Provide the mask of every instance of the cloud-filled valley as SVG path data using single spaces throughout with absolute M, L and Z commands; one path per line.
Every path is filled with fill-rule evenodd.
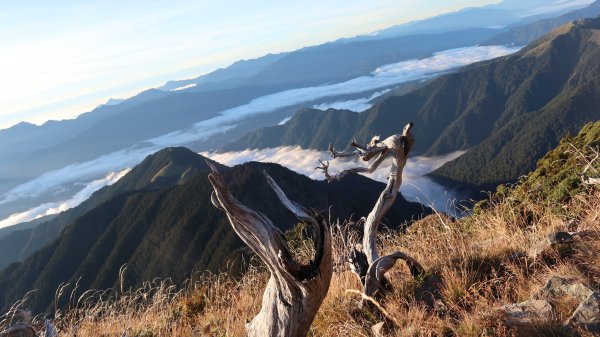
M 329 152 L 288 146 L 275 148 L 256 150 L 248 150 L 236 152 L 216 153 L 201 153 L 202 155 L 228 166 L 232 166 L 251 161 L 277 163 L 287 168 L 316 180 L 324 180 L 322 172 L 314 168 L 319 164 L 319 160 L 330 161 L 330 168 L 332 175 L 336 172 L 358 166 L 365 166 L 364 162 L 356 160 L 340 159 L 332 160 Z M 400 190 L 404 197 L 411 201 L 416 201 L 444 212 L 455 213 L 452 203 L 455 199 L 461 201 L 461 195 L 454 191 L 448 190 L 424 175 L 440 167 L 445 163 L 459 157 L 465 151 L 458 151 L 446 155 L 433 157 L 410 157 L 403 172 L 403 182 Z M 366 176 L 374 180 L 385 183 L 391 166 L 391 159 L 386 159 L 374 173 Z
M 96 191 L 105 186 L 112 185 L 129 172 L 129 168 L 118 172 L 111 172 L 102 179 L 98 179 L 86 184 L 78 184 L 84 186 L 74 195 L 70 199 L 57 202 L 52 202 L 43 204 L 23 212 L 10 215 L 8 218 L 0 221 L 0 228 L 6 227 L 33 220 L 46 216 L 56 214 L 77 206 L 86 200 Z
M 410 60 L 381 66 L 374 70 L 370 75 L 358 77 L 344 82 L 319 86 L 292 89 L 259 97 L 246 104 L 222 111 L 218 116 L 196 123 L 188 129 L 174 132 L 148 140 L 152 143 L 162 147 L 180 145 L 196 141 L 200 141 L 215 134 L 224 132 L 236 126 L 236 124 L 254 115 L 268 113 L 288 106 L 292 106 L 330 97 L 366 92 L 392 86 L 411 81 L 432 77 L 459 67 L 477 62 L 507 55 L 518 51 L 520 47 L 494 46 L 475 46 L 448 50 L 436 53 L 432 56 L 427 58 Z
M 332 103 L 325 103 L 332 107 L 343 107 L 357 111 L 363 110 L 369 106 L 369 101 L 386 92 L 382 90 L 405 82 L 429 78 L 468 64 L 510 54 L 516 52 L 519 48 L 500 46 L 478 46 L 448 50 L 439 52 L 428 58 L 410 60 L 378 67 L 370 75 L 358 77 L 344 82 L 311 87 L 292 89 L 256 98 L 246 104 L 222 111 L 217 116 L 197 123 L 185 130 L 180 130 L 158 137 L 153 138 L 134 146 L 107 154 L 90 161 L 74 164 L 49 172 L 16 187 L 0 196 L 0 205 L 11 203 L 27 205 L 15 213 L 25 213 L 42 206 L 35 206 L 34 201 L 38 204 L 53 204 L 69 198 L 63 195 L 57 200 L 57 191 L 64 190 L 66 185 L 75 192 L 74 184 L 88 184 L 104 177 L 111 172 L 118 172 L 136 165 L 149 155 L 165 147 L 186 145 L 190 143 L 204 140 L 217 134 L 222 134 L 235 127 L 246 119 L 285 107 L 305 104 L 312 106 L 313 102 L 332 98 Z M 413 180 L 422 182 L 418 187 L 422 189 L 434 189 L 435 185 L 429 183 L 428 178 L 422 177 L 423 171 L 412 173 L 407 168 L 407 177 L 413 174 Z M 364 98 L 347 101 L 341 101 L 335 97 L 366 93 Z M 424 161 L 443 162 L 441 159 L 420 159 Z M 265 152 L 252 154 L 255 157 L 269 155 Z M 404 192 L 408 195 L 418 196 L 417 192 Z M 14 223 L 14 219 L 3 223 Z M 314 167 L 314 162 L 306 167 Z M 428 192 L 423 195 L 438 194 Z M 420 200 L 429 205 L 427 200 Z M 311 158 L 315 158 L 315 154 L 311 154 Z M 378 178 L 383 180 L 385 175 Z

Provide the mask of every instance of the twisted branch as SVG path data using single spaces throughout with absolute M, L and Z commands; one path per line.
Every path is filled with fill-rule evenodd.
M 307 264 L 301 264 L 294 260 L 282 233 L 266 216 L 243 205 L 229 193 L 222 175 L 214 165 L 208 163 L 212 170 L 209 178 L 214 190 L 211 200 L 216 207 L 225 212 L 234 230 L 239 236 L 261 259 L 267 266 L 271 275 L 264 293 L 261 311 L 246 327 L 249 336 L 284 337 L 301 337 L 305 336 L 328 290 L 333 270 L 331 244 L 331 235 L 327 221 L 315 211 L 306 208 L 290 200 L 272 178 L 265 173 L 266 179 L 275 192 L 282 204 L 300 220 L 312 224 L 315 259 Z
M 385 188 L 380 195 L 376 203 L 364 222 L 364 230 L 362 245 L 353 245 L 349 252 L 348 260 L 352 271 L 358 275 L 364 288 L 365 295 L 372 296 L 380 290 L 385 280 L 385 273 L 392 268 L 398 259 L 404 260 L 408 265 L 412 275 L 416 277 L 425 273 L 424 269 L 417 260 L 401 252 L 397 252 L 383 257 L 379 257 L 376 243 L 378 226 L 389 209 L 394 203 L 402 181 L 402 172 L 414 143 L 414 138 L 411 132 L 413 124 L 409 123 L 404 128 L 402 134 L 391 136 L 382 141 L 376 135 L 367 146 L 360 145 L 354 140 L 351 145 L 357 150 L 350 152 L 337 152 L 330 143 L 328 148 L 333 158 L 348 157 L 357 157 L 367 161 L 377 156 L 376 160 L 367 167 L 357 167 L 345 170 L 333 175 L 329 173 L 329 163 L 320 161 L 320 165 L 316 169 L 322 170 L 328 181 L 339 179 L 350 173 L 373 173 L 387 157 L 392 157 L 392 163 Z

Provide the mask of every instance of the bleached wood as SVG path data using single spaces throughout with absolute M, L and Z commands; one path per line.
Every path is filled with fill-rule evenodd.
M 229 193 L 222 176 L 214 166 L 209 163 L 213 171 L 208 177 L 214 189 L 212 200 L 216 207 L 226 212 L 228 218 L 234 230 L 240 237 L 264 262 L 271 274 L 264 293 L 260 312 L 246 326 L 248 337 L 305 337 L 328 290 L 333 270 L 331 243 L 331 233 L 327 221 L 316 212 L 306 208 L 290 200 L 272 178 L 265 174 L 267 180 L 283 204 L 300 220 L 312 224 L 315 253 L 315 260 L 306 265 L 300 264 L 293 259 L 283 234 L 266 216 L 243 205 Z
M 414 276 L 424 274 L 424 269 L 415 259 L 401 252 L 397 252 L 387 256 L 379 257 L 377 246 L 377 229 L 383 218 L 395 201 L 402 182 L 402 173 L 407 161 L 408 156 L 414 143 L 414 138 L 411 132 L 413 124 L 409 123 L 404 128 L 402 134 L 393 135 L 382 141 L 376 135 L 366 147 L 353 141 L 351 146 L 357 149 L 351 152 L 337 152 L 330 143 L 329 150 L 333 158 L 348 157 L 357 157 L 367 161 L 376 156 L 378 157 L 367 167 L 356 167 L 344 170 L 334 174 L 329 174 L 329 162 L 325 163 L 320 161 L 321 165 L 316 168 L 322 170 L 327 180 L 330 181 L 339 179 L 350 173 L 373 173 L 387 157 L 392 157 L 392 163 L 386 185 L 364 223 L 364 232 L 362 242 L 359 249 L 352 247 L 348 259 L 352 271 L 358 275 L 363 285 L 365 294 L 372 297 L 382 286 L 385 274 L 395 263 L 399 259 L 405 260 Z
M 366 274 L 364 285 L 364 293 L 368 296 L 373 297 L 377 291 L 381 288 L 385 273 L 395 265 L 396 261 L 400 259 L 406 262 L 410 270 L 413 277 L 425 274 L 425 270 L 417 260 L 402 252 L 395 252 L 395 253 L 385 256 L 380 257 L 371 264 Z

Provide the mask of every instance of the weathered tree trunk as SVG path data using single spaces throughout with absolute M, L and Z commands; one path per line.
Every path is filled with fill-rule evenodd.
M 387 157 L 392 157 L 392 164 L 385 188 L 380 195 L 376 203 L 364 222 L 364 232 L 361 246 L 352 249 L 349 260 L 352 269 L 359 277 L 364 288 L 364 293 L 369 296 L 373 296 L 382 286 L 385 281 L 384 275 L 395 263 L 399 259 L 404 260 L 408 265 L 414 277 L 425 273 L 424 268 L 413 258 L 401 252 L 397 252 L 383 257 L 379 256 L 377 248 L 377 229 L 382 219 L 395 201 L 402 182 L 402 173 L 408 157 L 414 143 L 414 138 L 410 131 L 414 124 L 410 123 L 405 126 L 401 135 L 392 135 L 381 142 L 376 135 L 367 146 L 363 146 L 354 141 L 350 144 L 358 150 L 351 152 L 337 152 L 330 143 L 329 150 L 334 158 L 345 157 L 358 157 L 368 161 L 377 155 L 374 162 L 367 167 L 358 167 L 345 170 L 333 175 L 329 174 L 329 161 L 316 168 L 323 170 L 325 177 L 330 181 L 339 179 L 349 173 L 373 173 Z
M 230 194 L 221 175 L 216 168 L 209 163 L 213 172 L 208 177 L 214 189 L 212 201 L 215 206 L 225 212 L 234 230 L 239 236 L 261 259 L 266 265 L 271 274 L 264 293 L 260 312 L 246 327 L 249 337 L 305 337 L 317 312 L 328 291 L 333 270 L 331 243 L 331 233 L 327 221 L 316 212 L 289 200 L 272 178 L 265 173 L 267 180 L 283 204 L 300 220 L 312 224 L 315 258 L 308 265 L 302 265 L 294 260 L 282 233 L 266 216 L 243 205 Z

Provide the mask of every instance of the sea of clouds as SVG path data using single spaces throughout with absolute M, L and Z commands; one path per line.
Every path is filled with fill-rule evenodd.
M 119 172 L 112 172 L 106 175 L 104 178 L 95 180 L 83 186 L 77 193 L 67 200 L 42 204 L 23 212 L 13 214 L 5 219 L 0 221 L 0 228 L 6 227 L 33 220 L 46 216 L 56 214 L 77 206 L 86 200 L 96 191 L 105 186 L 112 185 L 130 171 L 128 168 Z
M 203 152 L 202 155 L 228 166 L 232 166 L 251 161 L 275 163 L 316 180 L 324 180 L 323 172 L 314 168 L 319 165 L 319 160 L 330 161 L 330 173 L 334 174 L 339 171 L 358 166 L 367 166 L 366 162 L 355 159 L 338 159 L 332 160 L 329 152 L 310 149 L 304 149 L 298 146 L 294 147 L 283 147 L 255 150 L 249 150 L 221 153 L 213 153 Z M 442 156 L 429 157 L 419 156 L 410 158 L 403 171 L 403 181 L 401 187 L 401 193 L 408 200 L 418 202 L 444 212 L 455 214 L 454 201 L 461 200 L 461 195 L 440 185 L 425 175 L 441 167 L 444 163 L 456 159 L 466 151 L 458 151 Z M 364 175 L 376 181 L 386 183 L 391 167 L 391 159 L 387 158 L 374 173 Z
M 48 200 L 43 204 L 10 216 L 0 222 L 0 228 L 15 223 L 16 219 L 27 221 L 41 214 L 57 208 L 56 204 L 61 202 L 53 200 L 57 192 L 75 184 L 92 185 L 112 172 L 121 172 L 136 165 L 149 155 L 165 147 L 185 145 L 192 142 L 202 141 L 212 136 L 226 132 L 244 120 L 253 116 L 274 111 L 282 108 L 311 102 L 329 97 L 356 94 L 372 91 L 411 81 L 430 78 L 444 73 L 461 66 L 510 54 L 518 51 L 519 47 L 493 46 L 476 46 L 448 50 L 436 53 L 428 58 L 410 60 L 382 66 L 376 69 L 370 74 L 339 83 L 311 87 L 292 89 L 256 98 L 246 104 L 222 111 L 215 117 L 199 122 L 184 130 L 180 130 L 147 140 L 129 148 L 107 154 L 90 161 L 74 164 L 48 172 L 30 181 L 16 187 L 0 196 L 0 204 L 19 202 L 43 197 Z M 332 102 L 331 106 L 344 106 L 359 111 L 374 98 L 373 94 L 350 103 Z M 427 191 L 422 196 L 433 196 L 428 190 L 435 188 L 433 184 L 424 183 L 416 187 Z M 415 181 L 420 177 L 421 181 L 427 181 L 427 177 L 414 176 Z M 426 204 L 433 204 L 427 200 L 419 200 Z M 405 192 L 409 195 L 418 195 L 414 193 Z
M 259 97 L 246 104 L 222 111 L 215 117 L 196 123 L 189 129 L 176 131 L 150 140 L 148 141 L 161 147 L 179 145 L 202 140 L 217 133 L 222 133 L 232 128 L 245 119 L 255 115 L 267 113 L 283 108 L 330 97 L 362 93 L 416 80 L 432 77 L 462 66 L 485 60 L 507 55 L 518 51 L 521 47 L 493 46 L 475 46 L 448 50 L 436 53 L 432 56 L 427 58 L 410 60 L 382 66 L 376 69 L 369 75 L 355 78 L 344 82 L 319 86 L 292 89 Z

